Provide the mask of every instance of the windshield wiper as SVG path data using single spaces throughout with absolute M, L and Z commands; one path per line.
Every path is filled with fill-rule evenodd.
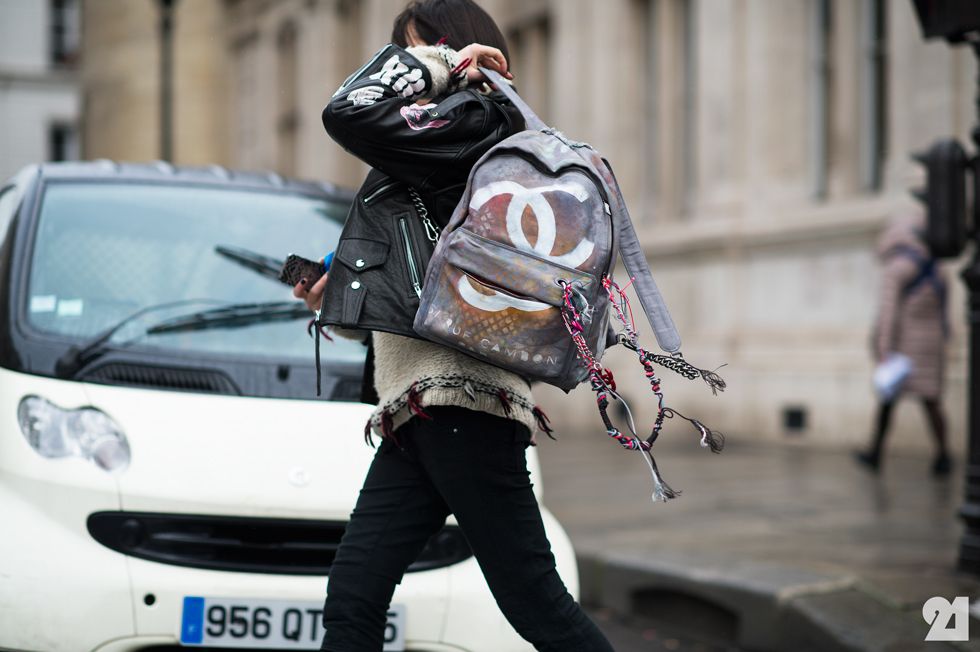
M 311 316 L 309 309 L 304 303 L 296 301 L 238 304 L 216 308 L 165 321 L 155 325 L 146 330 L 146 334 L 151 335 L 176 332 L 242 327 L 258 323 L 265 323 L 281 321 L 290 321 Z
M 82 345 L 69 348 L 55 363 L 55 374 L 61 378 L 73 378 L 80 370 L 104 355 L 110 350 L 106 345 L 113 335 L 126 325 L 147 313 L 194 303 L 210 303 L 223 304 L 216 308 L 162 321 L 143 331 L 142 336 L 174 332 L 241 327 L 253 324 L 280 321 L 288 321 L 310 316 L 309 310 L 304 303 L 296 301 L 228 304 L 212 299 L 188 299 L 149 306 L 130 315 Z
M 55 372 L 58 377 L 65 378 L 71 378 L 82 368 L 103 355 L 107 350 L 102 346 L 122 328 L 137 319 L 149 313 L 185 305 L 205 303 L 222 304 L 226 303 L 215 299 L 200 298 L 178 300 L 147 306 L 127 316 L 112 326 L 96 335 L 86 342 L 80 345 L 72 346 L 55 361 Z
M 242 248 L 220 245 L 216 245 L 214 249 L 216 253 L 262 276 L 278 281 L 283 261 Z

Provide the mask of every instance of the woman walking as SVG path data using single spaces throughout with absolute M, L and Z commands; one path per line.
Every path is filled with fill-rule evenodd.
M 920 214 L 897 219 L 885 230 L 878 243 L 878 255 L 883 267 L 878 316 L 873 335 L 875 361 L 880 364 L 896 353 L 906 355 L 911 361 L 911 371 L 900 387 L 900 394 L 880 401 L 870 448 L 855 452 L 856 461 L 876 472 L 881 463 L 885 441 L 898 397 L 903 395 L 920 399 L 935 442 L 936 455 L 932 465 L 933 475 L 948 475 L 952 466 L 946 442 L 946 424 L 941 405 L 947 324 L 946 317 L 946 281 L 923 238 L 924 216 Z
M 420 0 L 412 3 L 395 19 L 391 42 L 346 80 L 323 111 L 323 123 L 332 138 L 372 168 L 356 196 L 329 274 L 307 290 L 301 282 L 293 291 L 343 336 L 366 337 L 376 408 L 365 429 L 383 437 L 331 569 L 323 619 L 327 632 L 321 649 L 333 652 L 380 652 L 386 614 L 396 584 L 428 540 L 452 513 L 464 532 L 498 605 L 515 630 L 538 650 L 558 652 L 610 652 L 612 647 L 571 596 L 558 575 L 527 470 L 525 451 L 545 417 L 535 405 L 528 382 L 517 375 L 416 337 L 412 329 L 424 270 L 436 237 L 459 201 L 472 164 L 494 144 L 524 128 L 520 113 L 485 81 L 477 66 L 488 67 L 509 78 L 507 46 L 495 22 L 473 0 Z

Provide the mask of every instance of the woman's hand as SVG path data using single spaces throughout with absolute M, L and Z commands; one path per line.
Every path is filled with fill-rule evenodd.
M 507 79 L 513 79 L 513 75 L 509 72 L 506 59 L 500 49 L 475 43 L 467 46 L 458 51 L 460 63 L 469 60 L 465 70 L 469 83 L 485 81 L 484 75 L 478 70 L 479 66 L 486 67 L 499 73 Z
M 326 272 L 322 277 L 317 280 L 310 288 L 307 288 L 305 278 L 295 285 L 293 289 L 293 294 L 296 298 L 303 299 L 311 311 L 315 312 L 320 309 L 323 295 L 327 281 L 328 275 Z

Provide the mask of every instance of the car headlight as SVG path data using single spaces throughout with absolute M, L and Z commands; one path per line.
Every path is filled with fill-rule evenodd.
M 18 409 L 18 420 L 21 431 L 31 447 L 42 456 L 48 458 L 58 458 L 75 456 L 90 460 L 102 469 L 111 472 L 122 472 L 130 463 L 130 450 L 128 441 L 120 428 L 110 417 L 100 410 L 90 407 L 67 410 L 37 396 L 26 396 L 20 402 Z

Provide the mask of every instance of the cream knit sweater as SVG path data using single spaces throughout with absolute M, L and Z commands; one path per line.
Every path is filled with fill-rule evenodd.
M 369 421 L 371 430 L 378 435 L 393 431 L 428 405 L 454 405 L 513 419 L 525 424 L 533 435 L 537 428 L 539 410 L 535 407 L 529 383 L 516 374 L 482 362 L 455 350 L 427 341 L 377 331 L 373 333 L 375 361 L 375 387 L 380 401 Z

